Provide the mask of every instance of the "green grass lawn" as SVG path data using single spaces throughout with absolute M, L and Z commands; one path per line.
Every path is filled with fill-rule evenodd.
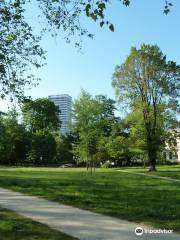
M 88 209 L 92 211 L 101 213 L 136 222 L 148 224 L 157 227 L 172 229 L 176 231 L 180 232 L 180 183 L 154 178 L 117 171 L 114 169 L 106 170 L 98 169 L 94 176 L 90 176 L 85 169 L 31 168 L 0 168 L 0 187 L 10 188 L 16 191 L 39 196 L 55 201 L 75 206 L 84 209 Z M 178 168 L 175 168 L 175 174 L 180 170 L 179 166 Z M 168 170 L 174 171 L 172 167 L 168 168 Z M 131 170 L 138 172 L 140 169 Z
M 148 172 L 148 168 L 145 168 L 145 169 L 141 167 L 131 168 L 124 168 L 121 170 L 125 170 L 130 172 L 141 173 L 145 173 L 151 175 L 155 175 L 165 177 L 169 177 L 173 179 L 179 179 L 180 181 L 180 165 L 175 165 L 173 166 L 158 166 L 157 169 L 159 171 L 155 172 Z
M 4 209 L 0 208 L 0 240 L 75 240 L 75 238 L 66 235 L 57 231 L 51 229 L 45 225 L 36 222 L 24 217 L 22 217 L 18 215 L 11 211 Z

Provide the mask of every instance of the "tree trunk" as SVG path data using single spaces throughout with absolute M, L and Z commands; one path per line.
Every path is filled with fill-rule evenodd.
M 149 171 L 157 171 L 156 168 L 156 164 L 152 163 L 150 163 Z
M 157 155 L 156 148 L 153 143 L 153 142 L 152 140 L 151 145 L 148 146 L 148 155 L 150 167 L 149 166 L 149 171 L 156 171 L 156 157 Z
M 156 137 L 155 134 L 152 133 L 151 129 L 148 129 L 147 134 L 147 145 L 148 155 L 149 165 L 150 163 L 149 171 L 156 171 L 156 164 L 157 152 L 157 148 L 155 138 Z
M 92 172 L 93 167 L 92 163 L 93 165 L 92 160 L 91 158 L 90 163 L 90 171 L 92 176 Z
M 86 164 L 86 169 L 88 172 L 89 168 L 89 161 L 87 159 Z

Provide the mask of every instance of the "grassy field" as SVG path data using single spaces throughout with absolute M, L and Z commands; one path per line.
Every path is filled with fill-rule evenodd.
M 101 213 L 137 222 L 151 225 L 157 227 L 172 229 L 176 231 L 180 232 L 180 182 L 172 182 L 165 180 L 138 175 L 131 173 L 121 172 L 114 169 L 106 170 L 98 169 L 94 176 L 90 176 L 85 169 L 35 168 L 0 168 L 0 186 L 24 193 L 40 196 L 51 200 L 75 206 L 84 209 L 88 209 L 92 211 Z M 158 174 L 164 174 L 168 177 L 170 172 L 172 172 L 171 177 L 176 178 L 180 171 L 180 167 L 172 168 L 174 167 L 164 168 L 160 168 Z M 130 171 L 140 172 L 140 168 L 137 168 Z M 165 170 L 169 173 L 166 175 Z
M 128 167 L 130 168 L 123 168 L 123 170 L 125 170 L 134 173 L 132 172 L 137 173 L 145 173 L 149 175 L 155 175 L 165 177 L 169 177 L 173 179 L 179 179 L 180 181 L 180 165 L 176 165 L 172 166 L 158 166 L 157 169 L 159 171 L 155 172 L 147 172 L 148 168 L 145 168 L 145 169 L 141 167 L 132 168 Z
M 42 224 L 33 221 L 27 218 L 22 217 L 18 215 L 11 211 L 4 209 L 0 208 L 0 240 L 75 240 L 75 238 L 71 237 L 57 231 L 53 230 Z

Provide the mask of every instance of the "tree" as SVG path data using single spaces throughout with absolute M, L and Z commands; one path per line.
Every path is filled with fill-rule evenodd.
M 59 110 L 57 106 L 52 102 L 48 99 L 44 98 L 33 100 L 25 100 L 22 106 L 23 121 L 26 128 L 31 134 L 31 141 L 30 148 L 27 154 L 27 159 L 29 163 L 38 164 L 47 164 L 55 162 L 56 148 L 56 143 L 54 135 L 59 129 L 60 125 L 59 118 Z
M 122 136 L 117 136 L 114 138 L 115 137 L 110 137 L 108 143 L 107 142 L 106 147 L 108 151 L 109 155 L 113 160 L 117 161 L 122 158 L 124 158 L 128 159 L 129 155 L 129 148 L 128 139 Z
M 109 135 L 108 137 L 104 136 L 100 136 L 99 140 L 98 138 L 97 147 L 97 152 L 95 154 L 95 159 L 97 159 L 97 162 L 101 164 L 106 162 L 106 161 L 110 159 L 110 155 L 107 147 L 107 143 L 109 142 Z
M 30 131 L 34 133 L 38 130 L 47 130 L 51 132 L 52 131 L 57 131 L 60 126 L 59 118 L 58 117 L 59 113 L 59 109 L 58 108 L 54 103 L 49 100 L 45 98 L 40 98 L 33 101 L 34 100 L 27 100 L 23 102 L 22 108 L 23 120 L 26 126 Z
M 75 154 L 77 154 L 81 160 L 91 163 L 90 164 L 92 168 L 93 158 L 94 153 L 95 155 L 96 149 L 96 144 L 99 133 L 98 134 L 99 129 L 98 124 L 99 124 L 100 110 L 100 105 L 97 105 L 97 102 L 93 99 L 91 95 L 83 90 L 82 89 L 79 99 L 76 100 L 73 107 L 73 114 L 74 124 L 73 128 L 74 132 L 78 133 L 79 139 L 78 143 L 75 148 Z
M 142 113 L 141 108 L 133 108 L 131 112 L 127 114 L 127 116 L 123 119 L 127 127 L 128 125 L 128 145 L 129 155 L 132 162 L 139 160 L 144 163 L 144 167 L 147 161 L 147 153 L 146 136 L 144 126 L 143 117 Z
M 18 113 L 14 110 L 9 111 L 6 115 L 2 114 L 0 116 L 0 133 L 1 131 L 0 140 L 0 163 L 3 164 L 33 164 L 38 165 L 55 163 L 56 159 L 55 158 L 59 146 L 56 142 L 57 130 L 59 120 L 56 114 L 59 112 L 53 103 L 46 99 L 39 99 L 36 101 L 30 101 L 26 102 L 23 106 L 25 123 L 18 123 Z M 68 140 L 64 141 L 64 146 L 68 147 Z
M 112 128 L 115 123 L 117 119 L 115 117 L 115 113 L 114 113 L 116 109 L 116 104 L 115 100 L 108 98 L 106 97 L 108 96 L 100 95 L 96 95 L 95 98 L 94 98 L 97 103 L 98 106 L 99 104 L 100 110 L 100 117 L 99 121 L 100 125 L 99 127 L 100 127 L 102 131 L 102 135 L 107 137 L 111 135 Z
M 62 136 L 64 135 L 60 136 L 58 133 L 55 137 L 56 145 L 56 162 L 59 163 L 71 162 L 72 164 L 73 160 L 72 145 L 72 143 L 70 137 L 71 136 Z
M 132 48 L 130 54 L 122 65 L 116 67 L 113 77 L 112 84 L 120 101 L 128 103 L 131 109 L 137 107 L 140 109 L 143 116 L 143 120 L 146 137 L 146 142 L 148 157 L 150 164 L 150 170 L 154 172 L 157 158 L 157 153 L 161 144 L 161 131 L 159 131 L 159 125 L 163 117 L 164 112 L 177 110 L 177 99 L 179 90 L 180 68 L 175 62 L 166 60 L 166 56 L 162 53 L 158 46 L 154 45 L 148 45 L 142 44 L 140 49 Z
M 89 0 L 64 1 L 60 0 L 38 0 L 34 1 L 30 0 L 2 0 L 0 3 L 0 97 L 4 97 L 8 95 L 13 99 L 14 97 L 20 100 L 23 98 L 25 85 L 36 84 L 36 77 L 32 74 L 31 69 L 39 67 L 43 65 L 44 53 L 43 49 L 39 45 L 42 33 L 43 32 L 51 31 L 52 35 L 55 35 L 62 30 L 64 33 L 64 37 L 68 43 L 72 36 L 76 34 L 79 37 L 75 44 L 80 47 L 82 39 L 82 36 L 86 35 L 92 38 L 94 36 L 89 33 L 87 29 L 82 26 L 81 17 L 83 14 L 94 21 L 99 23 L 100 27 L 107 26 L 112 31 L 114 31 L 114 26 L 106 17 L 105 11 L 110 3 L 110 1 L 106 0 L 97 1 Z M 33 32 L 31 27 L 25 17 L 26 8 L 29 4 L 38 5 L 40 18 L 46 21 L 45 25 L 42 30 L 40 36 L 36 36 Z M 172 3 L 166 0 L 165 3 L 164 14 L 169 13 Z M 130 0 L 119 0 L 124 6 L 129 6 L 131 2 Z
M 1 131 L 0 138 L 0 160 L 1 164 L 6 162 L 7 158 L 7 143 L 6 139 L 7 141 L 6 129 L 4 125 L 3 118 L 4 117 L 0 116 L 0 133 Z
M 0 133 L 1 131 L 0 140 L 0 149 L 1 163 L 4 164 L 19 164 L 23 163 L 26 157 L 26 154 L 28 150 L 30 141 L 29 135 L 26 131 L 24 126 L 22 124 L 18 123 L 17 117 L 18 117 L 17 113 L 13 110 L 10 110 L 7 115 L 0 119 Z
M 141 108 L 136 106 L 130 113 L 128 113 L 124 120 L 127 125 L 128 125 L 129 131 L 129 151 L 131 155 L 132 156 L 139 159 L 144 160 L 144 164 L 147 159 L 148 152 L 147 151 L 146 136 L 146 132 L 144 126 L 143 116 Z M 161 116 L 158 116 L 157 123 L 157 128 L 158 140 L 159 144 L 157 152 L 157 158 L 159 161 L 163 161 L 163 156 L 162 152 L 164 151 L 167 144 L 168 143 L 172 141 L 175 142 L 178 137 L 175 133 L 177 129 L 178 125 L 178 122 L 174 113 L 163 109 L 162 111 L 161 109 Z M 162 105 L 161 108 L 163 107 Z
M 102 154 L 103 144 L 107 139 L 110 135 L 112 130 L 112 126 L 115 121 L 114 110 L 115 112 L 115 101 L 106 97 L 107 96 L 99 95 L 93 98 L 88 92 L 82 91 L 79 98 L 75 101 L 74 106 L 74 131 L 78 134 L 79 138 L 75 146 L 75 152 L 79 157 L 80 159 L 85 160 L 90 160 L 90 164 L 91 164 L 98 160 L 100 161 L 104 161 L 107 155 L 106 153 Z
M 17 0 L 9 0 L 5 1 L 1 1 L 0 4 L 0 98 L 3 98 L 7 95 L 9 95 L 11 100 L 14 98 L 23 99 L 24 87 L 30 84 L 35 84 L 38 79 L 32 74 L 31 69 L 38 68 L 42 66 L 42 61 L 44 57 L 44 52 L 39 44 L 40 37 L 35 36 L 32 32 L 32 28 L 28 24 L 25 19 L 25 1 Z
M 38 165 L 48 164 L 53 163 L 55 162 L 56 148 L 56 143 L 54 138 L 52 134 L 48 131 L 44 129 L 45 130 L 38 130 L 31 135 L 31 142 L 29 151 L 27 153 L 27 159 L 28 163 Z

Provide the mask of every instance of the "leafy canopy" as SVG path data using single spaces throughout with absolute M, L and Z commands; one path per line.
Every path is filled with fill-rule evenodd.
M 150 163 L 153 163 L 153 169 L 155 166 L 157 152 L 161 144 L 161 138 L 162 130 L 160 132 L 161 126 L 165 126 L 164 119 L 165 121 L 164 115 L 172 112 L 178 110 L 179 104 L 178 106 L 180 71 L 180 66 L 173 61 L 167 61 L 166 57 L 159 48 L 157 45 L 148 45 L 142 44 L 140 49 L 132 48 L 129 55 L 124 63 L 116 67 L 113 77 L 112 85 L 115 89 L 120 102 L 126 102 L 132 110 L 139 108 L 143 117 L 143 120 L 146 137 L 146 146 Z
M 42 61 L 44 57 L 44 52 L 39 44 L 41 38 L 36 36 L 32 33 L 32 29 L 27 22 L 24 16 L 25 12 L 25 8 L 24 7 L 25 1 L 15 0 L 10 0 L 8 1 L 1 1 L 0 4 L 0 97 L 3 98 L 7 95 L 9 95 L 11 100 L 14 98 L 22 98 L 24 93 L 24 89 L 26 85 L 35 84 L 38 79 L 33 75 L 31 70 L 42 66 Z
M 114 112 L 115 108 L 115 100 L 109 99 L 105 96 L 101 95 L 96 96 L 93 98 L 89 93 L 82 90 L 79 98 L 75 101 L 74 106 L 73 123 L 73 130 L 77 133 L 79 138 L 76 145 L 76 154 L 83 160 L 94 157 L 98 150 L 98 143 L 102 137 L 108 137 L 111 133 L 113 124 L 115 120 Z
M 23 103 L 22 108 L 23 120 L 26 126 L 31 132 L 35 132 L 40 130 L 57 131 L 60 126 L 59 117 L 58 119 L 59 112 L 59 108 L 52 102 L 48 99 L 44 98 L 39 98 L 41 99 L 31 100 L 27 100 Z
M 114 31 L 114 25 L 106 17 L 106 10 L 111 1 L 107 0 L 101 0 L 97 1 L 89 0 L 29 0 L 4 0 L 0 2 L 0 97 L 10 96 L 10 99 L 17 98 L 21 100 L 24 94 L 24 89 L 29 85 L 36 85 L 38 80 L 32 73 L 32 69 L 41 67 L 43 65 L 45 53 L 41 47 L 40 44 L 41 37 L 33 33 L 32 29 L 25 16 L 27 8 L 28 8 L 33 4 L 39 6 L 39 15 L 40 19 L 43 19 L 44 24 L 41 33 L 45 33 L 50 30 L 53 36 L 60 32 L 63 32 L 63 36 L 68 43 L 74 34 L 79 38 L 75 43 L 76 47 L 81 47 L 82 38 L 84 35 L 92 38 L 94 36 L 83 26 L 81 18 L 84 15 L 97 23 L 102 27 L 106 25 L 112 31 Z M 172 3 L 166 0 L 165 3 L 164 13 L 167 14 L 170 10 Z M 131 2 L 130 0 L 117 0 L 126 6 L 129 6 Z

